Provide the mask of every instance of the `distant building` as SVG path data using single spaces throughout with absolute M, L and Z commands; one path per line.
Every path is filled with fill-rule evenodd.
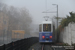
M 23 30 L 12 30 L 12 39 L 16 40 L 17 39 L 24 39 L 25 31 Z

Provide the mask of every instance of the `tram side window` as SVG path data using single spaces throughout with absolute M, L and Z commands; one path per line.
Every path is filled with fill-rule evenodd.
M 51 33 L 51 24 L 43 24 L 43 31 L 45 32 L 46 31 L 50 31 Z
M 39 28 L 39 32 L 42 32 L 42 25 L 40 23 Z

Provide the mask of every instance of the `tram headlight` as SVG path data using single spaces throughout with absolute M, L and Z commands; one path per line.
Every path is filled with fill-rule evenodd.
M 45 36 L 42 36 L 43 39 L 45 39 Z
M 50 39 L 52 39 L 52 36 L 49 36 Z

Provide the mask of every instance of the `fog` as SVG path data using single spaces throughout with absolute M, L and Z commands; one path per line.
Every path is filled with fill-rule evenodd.
M 2 37 L 5 38 L 1 40 L 8 39 L 7 40 L 9 41 L 8 37 L 9 38 L 11 38 L 12 34 L 12 30 L 24 30 L 25 32 L 25 38 L 32 37 L 30 34 L 32 30 L 33 31 L 32 28 L 33 24 L 32 23 L 32 18 L 30 14 L 27 10 L 26 8 L 17 8 L 13 6 L 9 6 L 5 4 L 1 3 L 0 4 L 0 18 L 2 18 L 1 22 L 5 23 L 4 24 L 0 24 L 1 25 L 3 25 L 0 27 L 4 27 L 0 29 L 0 37 L 4 36 Z M 7 43 L 6 40 L 5 41 L 5 43 Z M 32 25 L 32 26 L 31 27 L 31 25 Z M 34 33 L 35 32 L 33 32 L 33 33 Z
M 0 36 L 3 36 L 1 37 L 5 36 L 5 39 L 7 37 L 8 38 L 12 36 L 10 36 L 12 32 L 12 30 L 25 30 L 25 38 L 26 38 L 34 36 L 38 37 L 39 35 L 39 23 L 40 23 L 45 20 L 43 17 L 47 15 L 44 13 L 41 12 L 48 11 L 49 12 L 56 11 L 57 7 L 56 9 L 56 6 L 51 5 L 54 4 L 58 4 L 58 16 L 61 17 L 66 17 L 66 15 L 69 15 L 69 12 L 74 11 L 75 11 L 75 7 L 74 4 L 75 6 L 74 0 L 21 0 L 23 1 L 19 0 L 0 0 L 1 4 L 0 2 L 0 13 L 4 14 L 2 15 L 0 15 L 1 16 L 6 16 L 3 18 L 2 17 L 0 18 L 4 20 L 1 21 L 3 21 L 3 23 L 7 23 L 5 27 L 5 24 L 1 24 L 2 26 L 0 27 L 4 27 L 0 30 L 1 34 Z M 55 16 L 56 16 L 56 13 L 48 13 L 47 16 L 51 17 L 49 19 L 49 20 Z M 6 20 L 6 22 L 4 21 L 5 20 Z M 3 19 L 5 18 L 7 19 Z M 8 33 L 5 33 L 6 32 Z

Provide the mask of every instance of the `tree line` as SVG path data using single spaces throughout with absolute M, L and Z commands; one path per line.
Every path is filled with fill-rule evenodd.
M 66 16 L 66 18 L 62 19 L 59 26 L 59 29 L 63 29 L 64 27 L 68 26 L 69 23 L 74 22 L 75 24 L 75 12 L 69 12 L 69 15 Z
M 74 22 L 75 24 L 75 12 L 69 12 L 69 15 L 68 15 L 60 21 L 60 24 L 56 30 L 57 35 L 58 37 L 57 36 L 58 40 L 59 42 L 59 38 L 61 31 L 63 31 L 66 26 L 68 26 L 69 23 Z M 54 17 L 57 19 L 60 19 L 60 17 L 56 18 L 58 17 Z M 58 33 L 57 34 L 57 32 L 58 32 Z
M 29 34 L 31 29 L 30 26 L 32 22 L 32 20 L 31 16 L 26 8 L 18 8 L 13 6 L 9 6 L 5 4 L 1 3 L 0 4 L 0 12 L 2 12 L 3 13 L 3 17 L 4 15 L 8 15 L 4 17 L 9 17 L 8 18 L 7 20 L 9 21 L 5 23 L 9 23 L 8 24 L 7 32 L 10 33 L 13 31 L 11 30 L 25 30 L 25 33 Z M 1 18 L 2 16 L 2 15 L 0 15 Z

